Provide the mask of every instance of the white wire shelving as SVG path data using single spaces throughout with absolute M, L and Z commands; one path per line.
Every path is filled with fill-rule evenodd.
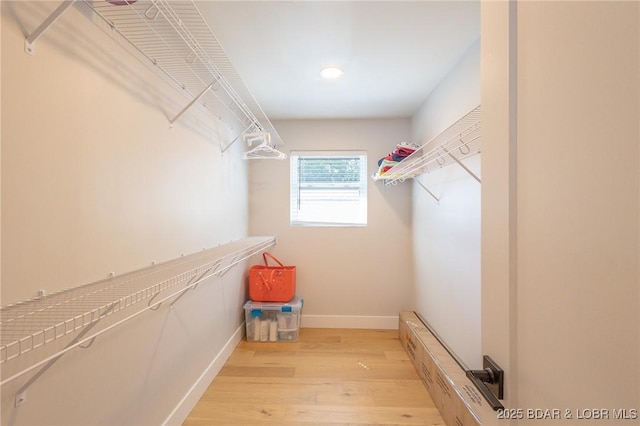
M 3 368 L 1 386 L 26 373 L 55 360 L 71 349 L 90 342 L 99 335 L 127 322 L 146 311 L 158 309 L 161 304 L 172 299 L 171 305 L 189 290 L 196 288 L 198 284 L 213 276 L 222 276 L 234 266 L 267 249 L 276 244 L 276 236 L 248 237 L 122 275 L 56 292 L 46 296 L 0 307 L 0 367 L 59 340 L 64 340 L 65 346 L 44 357 L 29 358 L 26 367 L 20 363 L 20 371 L 11 371 L 7 377 Z M 117 315 L 116 321 L 111 321 L 108 327 L 98 330 L 92 329 L 100 320 Z
M 189 95 L 191 101 L 169 121 L 171 125 L 198 101 L 217 118 L 230 117 L 239 122 L 242 130 L 223 150 L 225 150 L 245 133 L 255 133 L 268 134 L 270 143 L 274 148 L 282 143 L 280 136 L 237 72 L 212 30 L 192 0 L 113 0 L 64 0 L 43 23 L 25 38 L 25 51 L 31 55 L 35 54 L 35 44 L 47 29 L 74 4 L 86 6 L 101 20 L 155 67 Z
M 372 176 L 373 180 L 379 180 L 384 181 L 385 185 L 393 185 L 429 172 L 440 169 L 452 164 L 458 164 L 477 181 L 481 182 L 480 178 L 461 161 L 481 152 L 481 121 L 480 106 L 478 106 L 466 114 L 435 137 L 422 145 L 411 154 L 382 174 L 378 172 Z M 431 195 L 438 200 L 429 190 L 416 180 Z

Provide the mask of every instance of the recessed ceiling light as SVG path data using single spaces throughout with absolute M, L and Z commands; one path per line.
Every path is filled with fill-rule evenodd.
M 335 66 L 329 66 L 322 68 L 320 72 L 321 76 L 326 79 L 336 79 L 342 76 L 344 73 L 341 69 Z

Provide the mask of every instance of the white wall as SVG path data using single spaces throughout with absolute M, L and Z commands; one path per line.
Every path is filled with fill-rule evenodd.
M 436 201 L 417 183 L 413 183 L 413 251 L 415 270 L 415 310 L 450 349 L 460 361 L 469 368 L 481 368 L 480 329 L 480 184 L 458 165 L 454 164 L 443 169 L 424 174 L 417 178 L 441 201 Z M 412 129 L 413 141 L 424 144 L 480 104 L 480 41 L 476 40 L 456 65 L 432 92 L 412 119 Z M 479 155 L 465 160 L 464 164 L 481 177 Z
M 412 281 L 411 258 L 410 187 L 408 183 L 387 188 L 380 182 L 368 181 L 368 226 L 353 228 L 329 227 L 290 227 L 289 222 L 289 160 L 281 161 L 253 161 L 250 167 L 250 232 L 254 235 L 277 235 L 278 243 L 274 252 L 282 262 L 297 265 L 298 293 L 305 300 L 302 316 L 302 326 L 352 327 L 373 328 L 396 328 L 399 310 L 411 308 L 410 290 Z M 302 120 L 278 121 L 274 123 L 285 143 L 282 148 L 287 153 L 291 150 L 367 150 L 369 175 L 377 169 L 377 161 L 392 151 L 398 143 L 408 138 L 410 129 L 408 119 L 366 120 Z
M 136 60 L 93 23 L 83 3 L 73 6 L 37 41 L 35 57 L 24 53 L 24 38 L 59 4 L 55 2 L 2 2 L 2 296 L 2 305 L 33 297 L 40 288 L 50 292 L 106 278 L 110 271 L 118 274 L 246 236 L 248 228 L 247 165 L 240 158 L 240 143 L 221 155 L 220 144 L 229 141 L 229 128 L 213 124 L 205 110 L 195 106 L 170 129 L 167 117 L 176 114 L 189 100 L 148 68 Z M 186 295 L 171 310 L 165 305 L 97 339 L 89 349 L 71 351 L 28 388 L 27 401 L 18 408 L 13 407 L 13 391 L 27 380 L 25 376 L 2 388 L 2 424 L 136 424 L 161 424 L 240 329 L 243 318 L 245 264 L 222 278 L 211 279 Z
M 513 4 L 492 4 L 483 8 L 482 27 L 483 170 L 482 219 L 483 352 L 492 356 L 505 368 L 507 381 L 505 404 L 512 408 L 560 408 L 564 420 L 549 421 L 544 424 L 630 424 L 638 420 L 615 420 L 612 410 L 640 408 L 640 276 L 638 272 L 640 200 L 639 128 L 640 104 L 640 8 L 637 2 L 518 2 L 516 11 Z M 579 420 L 577 409 L 608 409 L 609 419 Z M 567 409 L 574 419 L 564 419 Z M 513 64 L 517 73 L 507 73 Z

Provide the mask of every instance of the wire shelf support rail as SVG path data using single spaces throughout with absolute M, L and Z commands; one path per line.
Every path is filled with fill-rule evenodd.
M 37 361 L 0 381 L 1 386 L 25 374 L 58 358 L 69 350 L 82 345 L 89 345 L 97 336 L 134 318 L 146 311 L 158 309 L 162 303 L 174 298 L 172 305 L 189 290 L 196 288 L 200 283 L 213 276 L 221 277 L 234 266 L 276 245 L 276 237 L 248 237 L 122 275 L 56 292 L 46 296 L 0 307 L 0 366 L 10 362 L 65 337 L 75 338 L 62 349 Z M 100 321 L 119 312 L 126 316 L 104 328 L 89 334 L 89 330 Z
M 373 180 L 383 180 L 386 186 L 393 185 L 429 172 L 454 164 L 458 164 L 477 181 L 481 183 L 480 178 L 461 161 L 481 152 L 481 134 L 480 107 L 479 105 L 439 134 L 421 146 L 403 160 L 397 163 L 383 174 L 377 174 L 373 176 Z M 424 184 L 419 184 L 425 189 Z M 431 192 L 427 191 L 438 200 Z
M 25 52 L 35 55 L 35 43 L 60 16 L 76 3 L 85 5 L 124 40 L 172 81 L 192 99 L 184 108 L 169 119 L 171 125 L 196 103 L 200 103 L 220 120 L 225 113 L 231 119 L 239 122 L 243 132 L 256 132 L 269 133 L 274 146 L 282 144 L 280 136 L 252 94 L 244 83 L 193 0 L 122 0 L 118 1 L 96 0 L 64 0 L 47 19 L 25 39 Z M 221 113 L 213 105 L 222 105 L 226 111 Z

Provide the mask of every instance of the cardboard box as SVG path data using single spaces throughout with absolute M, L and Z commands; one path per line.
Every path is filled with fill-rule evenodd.
M 400 320 L 399 329 L 400 339 L 423 382 L 445 422 L 449 426 L 478 426 L 482 424 L 480 414 L 486 403 L 475 387 L 466 376 L 465 372 L 414 312 L 401 312 L 399 316 Z
M 399 318 L 400 320 L 399 326 L 400 340 L 406 352 L 414 367 L 419 371 L 423 356 L 423 346 L 416 336 L 414 329 L 417 325 L 420 319 L 412 312 L 410 313 L 401 313 Z

